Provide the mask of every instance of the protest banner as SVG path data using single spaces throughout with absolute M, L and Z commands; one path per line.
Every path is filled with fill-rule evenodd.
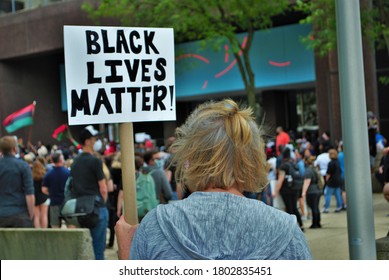
M 137 223 L 135 178 L 133 122 L 154 121 L 170 121 L 176 119 L 175 97 L 174 38 L 173 28 L 146 28 L 82 26 L 64 26 L 65 70 L 69 125 L 120 123 L 120 142 L 122 153 L 122 158 L 123 180 L 125 219 L 131 224 Z

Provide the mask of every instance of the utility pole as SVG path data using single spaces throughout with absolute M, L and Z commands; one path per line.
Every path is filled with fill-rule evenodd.
M 348 232 L 350 259 L 355 260 L 376 260 L 376 253 L 374 219 L 372 201 L 372 194 L 369 153 L 368 145 L 367 120 L 364 75 L 359 0 L 336 0 L 336 14 L 337 36 L 339 60 L 340 92 L 342 123 L 342 128 L 345 165 L 345 176 L 347 199 L 347 212 Z

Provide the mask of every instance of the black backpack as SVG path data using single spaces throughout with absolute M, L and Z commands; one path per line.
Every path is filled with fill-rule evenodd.
M 300 172 L 298 167 L 297 164 L 296 164 L 292 162 L 287 162 L 289 163 L 285 163 L 288 167 L 288 172 L 286 172 L 285 179 L 286 183 L 285 185 L 291 190 L 293 190 L 298 191 L 302 189 L 304 181 L 304 175 Z

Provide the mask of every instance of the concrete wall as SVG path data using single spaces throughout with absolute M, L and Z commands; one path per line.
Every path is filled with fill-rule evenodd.
M 82 1 L 76 0 L 63 2 L 55 3 L 38 9 L 21 11 L 13 14 L 8 14 L 0 16 L 0 116 L 1 120 L 11 113 L 30 104 L 35 100 L 37 104 L 31 134 L 31 141 L 34 145 L 38 140 L 43 140 L 44 144 L 59 144 L 56 140 L 52 139 L 51 134 L 60 124 L 68 122 L 66 113 L 61 111 L 60 94 L 60 64 L 64 62 L 63 47 L 63 26 L 68 24 L 79 25 L 88 25 L 92 23 L 81 9 Z M 25 127 L 13 133 L 26 141 L 30 134 L 30 127 Z M 1 125 L 0 135 L 7 134 Z
M 0 228 L 0 259 L 3 260 L 88 260 L 95 259 L 93 251 L 91 235 L 89 229 L 28 229 L 20 228 L 16 229 Z
M 376 240 L 377 259 L 378 260 L 389 260 L 389 236 L 382 238 Z
M 81 9 L 81 5 L 83 1 L 77 0 L 60 2 L 36 9 L 20 11 L 14 14 L 8 14 L 0 16 L 0 31 L 2 43 L 0 45 L 0 60 L 4 59 L 17 58 L 35 54 L 40 54 L 63 49 L 63 25 L 90 25 L 92 23 Z
M 52 139 L 51 135 L 55 128 L 61 124 L 67 122 L 67 117 L 66 113 L 61 111 L 59 63 L 61 63 L 63 54 L 53 54 L 43 57 L 39 56 L 35 57 L 27 58 L 23 60 L 16 60 L 0 62 L 0 119 L 5 120 L 6 116 L 30 104 L 35 100 L 37 103 L 34 118 L 34 123 L 32 127 L 25 127 L 13 133 L 26 141 L 31 128 L 32 143 L 34 144 L 39 140 L 43 140 L 45 144 L 59 144 L 56 140 Z M 1 134 L 6 135 L 4 127 L 1 127 Z

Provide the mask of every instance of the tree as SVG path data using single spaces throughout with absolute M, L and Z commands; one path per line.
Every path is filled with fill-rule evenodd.
M 320 54 L 325 55 L 336 48 L 336 26 L 335 1 L 331 0 L 313 0 L 308 1 L 298 0 L 295 7 L 298 10 L 304 12 L 307 16 L 300 23 L 306 23 L 313 24 L 314 27 L 311 33 L 307 37 L 303 39 L 306 44 Z M 361 6 L 361 18 L 362 32 L 365 39 L 366 39 L 380 49 L 385 48 L 389 56 L 389 0 L 362 0 L 367 7 Z M 382 83 L 389 84 L 389 77 L 381 77 L 380 80 Z
M 288 8 L 289 0 L 222 0 L 137 0 L 101 0 L 97 5 L 86 4 L 82 6 L 93 18 L 98 19 L 106 17 L 119 19 L 124 26 L 131 26 L 174 27 L 175 37 L 178 39 L 176 43 L 188 41 L 226 38 L 230 44 L 234 56 L 237 62 L 247 94 L 248 105 L 253 109 L 258 121 L 262 114 L 261 98 L 257 100 L 255 92 L 255 81 L 249 56 L 255 30 L 270 28 L 272 24 L 272 17 L 281 14 Z M 247 42 L 243 48 L 237 37 L 237 32 L 247 32 Z

